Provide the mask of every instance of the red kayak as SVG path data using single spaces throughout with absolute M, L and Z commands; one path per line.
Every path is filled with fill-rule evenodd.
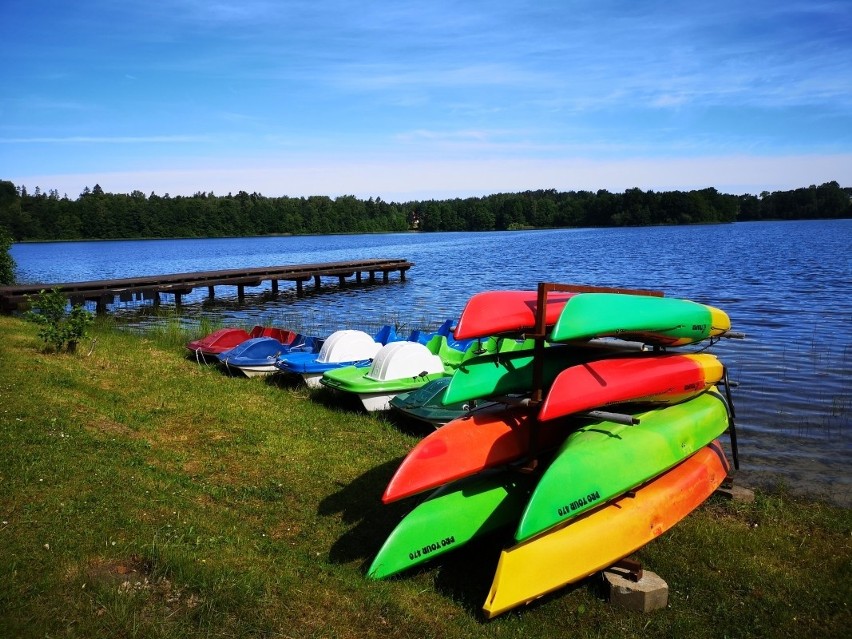
M 456 339 L 467 339 L 490 336 L 510 332 L 519 332 L 535 328 L 538 294 L 536 290 L 523 291 L 519 290 L 487 291 L 473 295 L 464 307 L 457 325 L 453 332 Z M 549 326 L 556 323 L 565 304 L 576 293 L 558 292 L 550 292 L 547 298 L 546 321 Z
M 215 356 L 232 349 L 250 339 L 261 337 L 273 337 L 283 344 L 291 344 L 298 334 L 285 329 L 256 325 L 248 332 L 240 328 L 222 328 L 202 338 L 187 343 L 185 348 L 201 356 Z
M 392 502 L 479 472 L 485 469 L 500 466 L 523 459 L 530 452 L 530 438 L 537 408 L 490 405 L 448 423 L 425 437 L 407 455 L 390 481 L 382 497 L 384 503 Z M 538 451 L 556 448 L 571 431 L 559 425 L 549 425 L 539 429 L 535 446 Z
M 651 354 L 645 356 L 600 360 L 570 367 L 560 372 L 554 380 L 541 406 L 538 419 L 544 421 L 576 413 L 623 403 L 644 403 L 662 405 L 678 403 L 703 392 L 723 378 L 724 366 L 713 354 Z

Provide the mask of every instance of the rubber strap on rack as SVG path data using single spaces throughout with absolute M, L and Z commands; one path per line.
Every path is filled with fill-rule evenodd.
M 729 419 L 729 430 L 732 453 L 735 469 L 739 471 L 739 462 L 737 436 L 736 432 L 735 419 L 736 415 L 729 383 L 728 378 L 728 370 L 726 366 L 723 366 L 723 384 L 725 388 L 725 394 L 728 405 Z

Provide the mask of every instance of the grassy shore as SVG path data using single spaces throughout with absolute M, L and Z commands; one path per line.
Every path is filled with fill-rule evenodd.
M 311 392 L 285 380 L 233 378 L 184 356 L 181 335 L 138 336 L 100 325 L 74 355 L 42 354 L 34 326 L 12 317 L 0 319 L 0 637 L 713 637 L 845 637 L 852 623 L 852 512 L 820 502 L 758 492 L 754 504 L 735 503 L 717 496 L 636 555 L 648 569 L 658 573 L 670 584 L 669 608 L 646 615 L 607 605 L 590 579 L 488 622 L 480 613 L 505 535 L 490 537 L 389 581 L 373 582 L 363 577 L 366 566 L 411 502 L 382 505 L 379 498 L 393 471 L 420 435 L 382 415 L 367 415 L 321 391 Z

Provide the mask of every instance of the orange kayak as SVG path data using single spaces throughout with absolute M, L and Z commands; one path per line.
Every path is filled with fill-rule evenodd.
M 524 407 L 509 407 L 499 404 L 494 404 L 452 421 L 420 440 L 404 459 L 389 483 L 382 497 L 384 503 L 395 501 L 479 472 L 483 470 L 518 461 L 529 453 L 536 408 Z M 555 448 L 567 437 L 571 430 L 560 425 L 549 425 L 538 430 L 534 446 L 537 451 Z

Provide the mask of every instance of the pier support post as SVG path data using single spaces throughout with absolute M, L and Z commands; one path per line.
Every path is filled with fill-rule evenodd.
M 405 269 L 401 269 L 400 272 L 400 281 L 404 282 L 405 280 L 406 282 L 406 271 Z
M 239 302 L 243 302 L 245 298 L 245 296 L 244 285 L 239 285 L 237 286 L 238 296 L 238 300 Z
M 406 280 L 406 269 L 414 265 L 399 259 L 363 259 L 342 262 L 243 269 L 226 269 L 193 273 L 176 274 L 91 281 L 74 283 L 74 294 L 68 293 L 68 297 L 77 297 L 91 305 L 95 305 L 98 313 L 108 313 L 110 305 L 124 302 L 151 300 L 156 308 L 165 299 L 161 295 L 175 295 L 175 304 L 179 306 L 182 302 L 182 295 L 192 294 L 197 289 L 207 288 L 207 298 L 212 301 L 215 297 L 215 286 L 237 286 L 240 303 L 245 300 L 245 286 L 264 286 L 269 279 L 272 297 L 278 296 L 281 282 L 296 281 L 297 295 L 302 296 L 305 292 L 305 284 L 312 280 L 318 293 L 322 287 L 321 277 L 338 276 L 341 287 L 345 287 L 350 276 L 360 285 L 368 279 L 371 284 L 378 281 L 377 274 L 381 272 L 385 283 L 389 281 L 389 273 L 399 271 L 401 280 Z M 0 286 L 0 313 L 11 312 L 23 304 L 27 294 L 36 294 L 42 285 L 35 286 Z
M 103 295 L 98 298 L 96 305 L 96 314 L 106 314 L 107 310 L 107 304 L 114 303 L 114 299 L 113 296 L 107 295 Z

